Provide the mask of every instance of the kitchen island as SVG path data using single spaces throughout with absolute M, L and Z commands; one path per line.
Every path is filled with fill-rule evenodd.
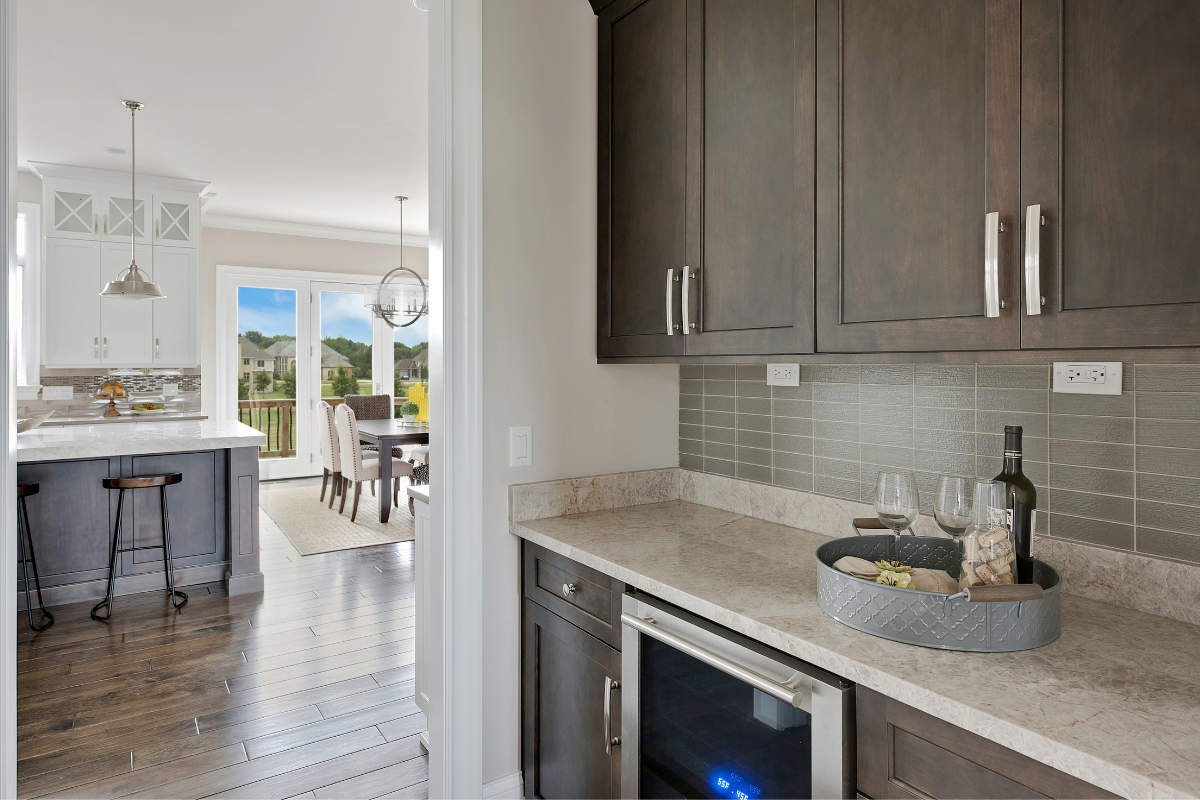
M 1196 625 L 1072 595 L 1069 577 L 1062 600 L 1062 634 L 1058 640 L 1034 651 L 991 654 L 953 652 L 899 644 L 856 631 L 826 616 L 817 606 L 815 549 L 830 537 L 755 517 L 770 516 L 804 521 L 806 527 L 849 531 L 849 519 L 864 510 L 861 504 L 681 470 L 657 471 L 519 486 L 510 488 L 511 529 L 515 535 L 714 622 L 1103 789 L 1127 797 L 1197 797 L 1200 793 L 1200 637 Z
M 183 586 L 224 581 L 231 596 L 263 590 L 258 543 L 258 450 L 265 442 L 265 435 L 241 423 L 203 420 L 138 422 L 39 428 L 17 435 L 18 483 L 38 483 L 41 491 L 26 502 L 45 602 L 54 605 L 104 597 L 118 494 L 102 487 L 103 478 L 180 472 L 184 481 L 167 489 L 176 585 Z M 153 547 L 162 542 L 159 493 L 154 490 L 137 490 L 127 493 L 121 547 Z M 116 567 L 116 594 L 124 595 L 163 588 L 163 553 L 157 548 L 120 554 Z

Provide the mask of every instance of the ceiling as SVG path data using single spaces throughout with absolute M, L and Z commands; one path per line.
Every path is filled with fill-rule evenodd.
M 18 0 L 18 166 L 37 161 L 128 171 L 130 156 L 107 153 L 105 147 L 129 148 L 130 120 L 120 101 L 130 98 L 147 104 L 137 117 L 138 173 L 207 180 L 216 196 L 204 207 L 204 214 L 397 234 L 400 228 L 396 194 L 406 195 L 404 233 L 425 236 L 428 229 L 428 146 L 427 14 L 403 0 L 206 0 L 202 2 L 164 2 L 160 0 Z

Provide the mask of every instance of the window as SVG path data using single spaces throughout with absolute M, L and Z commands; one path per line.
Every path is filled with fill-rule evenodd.
M 265 361 L 263 360 L 258 360 L 257 365 L 260 369 L 261 368 L 265 366 Z
M 248 358 L 244 358 L 243 361 L 243 365 L 245 366 L 249 366 L 250 364 L 250 359 Z

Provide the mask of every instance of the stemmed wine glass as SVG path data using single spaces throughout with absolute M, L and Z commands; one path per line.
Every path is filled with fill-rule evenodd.
M 961 554 L 963 537 L 972 519 L 972 495 L 974 481 L 968 478 L 951 475 L 941 475 L 938 480 L 934 505 L 934 517 L 939 527 L 955 541 Z
M 880 472 L 877 477 L 875 500 L 875 507 L 878 519 L 897 536 L 905 529 L 909 529 L 918 517 L 920 504 L 918 490 L 913 473 L 907 472 Z

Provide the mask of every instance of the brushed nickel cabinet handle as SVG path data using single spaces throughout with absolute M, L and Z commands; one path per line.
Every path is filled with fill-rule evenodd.
M 104 337 L 103 342 L 103 354 L 104 358 L 108 358 L 107 345 L 107 337 Z
M 156 337 L 155 344 L 155 356 L 156 358 L 160 356 L 160 339 Z
M 1046 298 L 1041 294 L 1040 257 L 1041 228 L 1045 223 L 1045 219 L 1041 212 L 1040 204 L 1027 206 L 1025 224 L 1024 280 L 1026 315 L 1040 315 Z
M 666 286 L 666 331 L 667 335 L 674 335 L 674 331 L 678 327 L 673 321 L 673 284 L 676 279 L 674 273 L 674 268 L 667 269 Z
M 682 303 L 683 331 L 684 335 L 693 333 L 696 327 L 696 322 L 690 321 L 690 289 L 691 281 L 697 278 L 697 274 L 690 267 L 685 265 L 684 272 L 682 290 Z
M 985 243 L 984 266 L 985 316 L 991 318 L 998 317 L 1001 309 L 1004 305 L 999 296 L 999 233 L 1002 229 L 999 219 L 999 212 L 991 212 L 985 215 Z
M 568 583 L 564 583 L 562 587 L 562 592 L 565 597 L 569 597 L 577 593 L 577 587 L 573 584 Z
M 605 750 L 606 754 L 611 754 L 611 747 L 621 744 L 619 737 L 612 737 L 611 732 L 611 695 L 612 691 L 619 688 L 620 684 L 606 675 L 604 678 L 604 730 Z
M 94 337 L 94 358 L 100 358 L 99 347 L 99 337 Z

